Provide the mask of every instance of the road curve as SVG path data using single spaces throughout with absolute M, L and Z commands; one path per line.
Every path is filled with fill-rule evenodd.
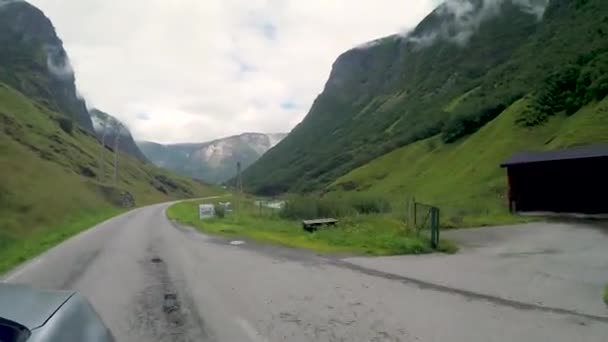
M 246 242 L 241 244 L 200 234 L 190 229 L 177 226 L 166 219 L 165 210 L 169 204 L 160 204 L 135 210 L 112 219 L 67 241 L 7 275 L 4 282 L 31 284 L 35 287 L 78 290 L 90 299 L 119 341 L 461 341 L 605 341 L 608 334 L 608 322 L 593 317 L 535 309 L 531 306 L 518 306 L 436 286 L 423 286 L 375 270 L 353 267 L 345 261 L 315 255 L 307 252 Z

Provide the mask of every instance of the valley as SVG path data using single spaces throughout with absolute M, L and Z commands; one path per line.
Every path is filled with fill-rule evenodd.
M 371 24 L 363 19 L 371 15 L 353 3 L 312 4 L 300 2 L 137 2 L 45 3 L 48 13 L 23 0 L 0 0 L 0 292 L 20 287 L 79 292 L 89 300 L 118 341 L 505 341 L 604 341 L 608 331 L 608 235 L 603 198 L 608 188 L 603 170 L 608 170 L 608 2 L 604 0 L 448 0 L 430 3 L 412 27 L 410 17 L 389 35 L 341 50 L 330 69 L 321 54 L 389 20 L 386 4 L 376 4 Z M 16 312 L 37 312 L 36 302 L 25 300 L 15 305 L 0 305 L 0 336 Z M 566 202 L 580 204 L 581 212 L 572 212 Z M 584 153 L 566 148 L 593 146 Z

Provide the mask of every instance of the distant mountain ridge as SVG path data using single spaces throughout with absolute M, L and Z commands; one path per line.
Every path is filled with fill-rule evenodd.
M 221 183 L 228 180 L 236 175 L 236 166 L 239 161 L 243 170 L 280 142 L 287 135 L 282 133 L 267 134 L 261 133 L 245 133 L 238 135 L 202 143 L 189 143 L 164 145 L 156 143 L 143 141 L 137 142 L 144 155 L 155 165 L 195 178 L 211 183 Z

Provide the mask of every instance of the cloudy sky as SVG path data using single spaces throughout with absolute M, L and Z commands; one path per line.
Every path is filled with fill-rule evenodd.
M 89 104 L 116 116 L 129 126 L 136 139 L 156 141 L 166 143 L 204 141 L 244 132 L 287 132 L 303 119 L 327 79 L 333 62 L 341 52 L 370 40 L 412 28 L 438 4 L 437 0 L 137 0 L 30 0 L 50 17 L 65 45 L 75 70 L 79 89 Z

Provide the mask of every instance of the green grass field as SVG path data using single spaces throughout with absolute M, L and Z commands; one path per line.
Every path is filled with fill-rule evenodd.
M 218 193 L 217 189 L 182 178 L 123 154 L 119 158 L 120 172 L 116 186 L 111 180 L 112 152 L 102 147 L 95 137 L 77 128 L 70 133 L 62 130 L 58 122 L 61 115 L 50 111 L 0 82 L 0 193 L 0 273 L 62 241 L 66 238 L 122 211 L 120 203 L 120 194 L 127 191 L 134 197 L 136 206 L 190 197 L 201 197 Z M 99 164 L 102 150 L 104 154 L 103 164 Z
M 8 271 L 17 265 L 22 263 L 33 257 L 38 255 L 73 236 L 106 220 L 123 212 L 124 210 L 113 208 L 106 208 L 100 210 L 88 213 L 81 213 L 71 218 L 66 219 L 65 223 L 59 225 L 37 230 L 36 232 L 32 233 L 25 239 L 20 239 L 16 241 L 4 241 L 4 245 L 0 246 L 0 275 Z
M 198 207 L 199 201 L 184 202 L 176 204 L 169 208 L 167 212 L 169 218 L 177 221 L 182 224 L 194 227 L 203 232 L 233 238 L 247 238 L 258 241 L 311 250 L 321 253 L 337 254 L 384 255 L 429 253 L 433 251 L 425 235 L 418 236 L 405 228 L 403 221 L 389 214 L 357 215 L 340 219 L 339 225 L 334 228 L 320 230 L 314 233 L 309 233 L 303 230 L 300 221 L 280 219 L 277 212 L 267 209 L 261 210 L 255 207 L 250 200 L 242 202 L 233 213 L 228 213 L 224 219 L 217 218 L 201 221 L 198 216 Z M 455 246 L 446 241 L 441 241 L 440 251 L 452 252 L 456 250 Z
M 517 126 L 514 121 L 526 105 L 526 100 L 517 101 L 498 117 L 471 136 L 451 144 L 444 144 L 439 137 L 430 138 L 401 148 L 379 158 L 345 175 L 332 184 L 329 188 L 335 195 L 354 193 L 380 195 L 400 201 L 413 196 L 418 201 L 440 207 L 443 227 L 466 227 L 515 223 L 524 219 L 508 214 L 506 197 L 507 189 L 506 172 L 498 166 L 517 151 L 544 150 L 588 143 L 608 142 L 608 99 L 582 109 L 572 116 L 556 115 L 543 125 L 530 129 Z

